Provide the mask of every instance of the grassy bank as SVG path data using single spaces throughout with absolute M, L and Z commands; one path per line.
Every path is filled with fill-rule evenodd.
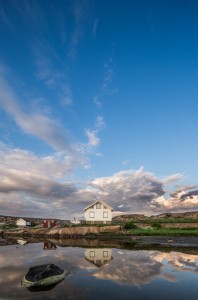
M 4 224 L 6 225 L 0 225 L 0 229 L 3 230 L 7 230 L 17 228 L 19 227 L 16 225 L 8 225 Z
M 196 229 L 182 228 L 184 229 L 168 228 L 138 228 L 134 229 L 130 229 L 125 231 L 125 232 L 127 235 L 144 236 L 184 236 L 198 236 L 198 231 L 197 227 Z
M 157 223 L 155 222 L 160 223 L 198 223 L 198 219 L 194 218 L 196 219 L 190 218 L 151 218 L 147 219 L 141 219 L 133 220 L 133 222 L 138 223 L 148 224 Z

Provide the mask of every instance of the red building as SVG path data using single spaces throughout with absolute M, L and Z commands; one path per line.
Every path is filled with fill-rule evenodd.
M 52 219 L 46 219 L 44 220 L 43 221 L 43 227 L 48 228 L 54 228 L 52 227 L 56 226 L 56 220 Z

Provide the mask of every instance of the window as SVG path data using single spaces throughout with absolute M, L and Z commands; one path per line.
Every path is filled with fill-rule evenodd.
M 103 218 L 108 218 L 108 212 L 105 212 L 104 210 L 103 214 Z
M 103 251 L 103 257 L 108 257 L 108 251 Z
M 90 251 L 90 257 L 95 257 L 95 251 Z
M 94 218 L 95 216 L 94 212 L 90 211 L 89 214 L 90 219 L 91 218 Z
M 101 203 L 97 203 L 96 205 L 96 209 L 101 209 Z

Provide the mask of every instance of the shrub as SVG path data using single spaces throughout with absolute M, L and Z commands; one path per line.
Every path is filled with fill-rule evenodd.
M 137 227 L 134 223 L 133 221 L 128 221 L 126 223 L 125 221 L 124 228 L 125 229 L 127 230 L 128 229 L 137 229 Z
M 158 222 L 153 222 L 152 225 L 152 227 L 157 228 L 155 229 L 159 229 L 162 228 L 161 224 L 157 223 Z

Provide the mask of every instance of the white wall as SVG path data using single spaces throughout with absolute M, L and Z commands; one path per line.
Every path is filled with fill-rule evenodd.
M 97 203 L 92 206 L 93 207 L 88 208 L 85 212 L 85 217 L 86 221 L 93 221 L 95 222 L 100 221 L 107 222 L 111 222 L 112 218 L 112 214 L 111 209 L 106 207 L 101 203 L 101 208 L 96 208 Z M 108 217 L 105 217 L 106 216 Z
M 32 223 L 28 222 L 25 220 L 21 218 L 16 221 L 16 225 L 21 226 L 30 226 L 31 224 Z

